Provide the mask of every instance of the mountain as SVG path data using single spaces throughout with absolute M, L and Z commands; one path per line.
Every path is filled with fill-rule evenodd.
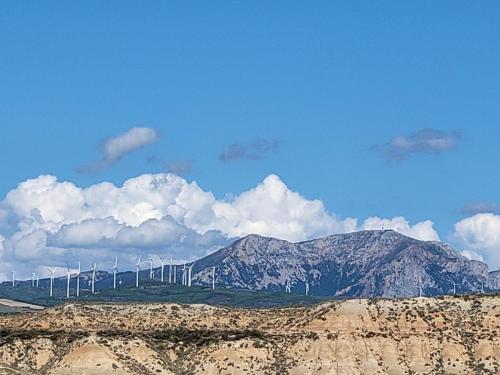
M 193 282 L 209 286 L 211 282 L 211 267 L 216 266 L 216 283 L 220 286 L 251 289 L 283 290 L 286 282 L 290 279 L 293 293 L 304 293 L 306 280 L 310 286 L 310 294 L 318 296 L 381 297 L 401 297 L 418 295 L 420 286 L 424 296 L 450 294 L 455 281 L 457 294 L 481 291 L 481 284 L 487 290 L 499 288 L 500 275 L 489 274 L 487 264 L 467 259 L 448 245 L 440 242 L 416 240 L 391 230 L 380 230 L 339 234 L 319 239 L 297 243 L 254 235 L 249 235 L 218 251 L 196 262 L 193 268 Z

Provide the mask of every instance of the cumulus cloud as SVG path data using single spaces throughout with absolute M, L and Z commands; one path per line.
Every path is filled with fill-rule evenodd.
M 83 189 L 71 182 L 60 181 L 54 176 L 43 175 L 23 182 L 8 193 L 0 205 L 11 216 L 9 232 L 0 232 L 5 237 L 1 249 L 0 274 L 8 271 L 9 264 L 16 264 L 18 274 L 27 276 L 39 269 L 44 275 L 47 266 L 64 266 L 80 260 L 88 266 L 95 260 L 101 265 L 110 264 L 115 256 L 119 255 L 121 267 L 131 267 L 139 254 L 144 257 L 157 255 L 172 256 L 178 261 L 194 260 L 227 245 L 236 238 L 253 233 L 275 237 L 295 242 L 359 229 L 357 218 L 340 218 L 328 211 L 320 200 L 311 200 L 290 189 L 277 175 L 269 175 L 255 187 L 226 199 L 216 199 L 213 194 L 200 188 L 196 182 L 190 182 L 174 174 L 144 174 L 127 180 L 120 187 L 106 181 Z M 373 217 L 364 221 L 362 229 L 391 228 L 409 236 L 425 240 L 438 240 L 439 238 L 430 221 L 411 224 L 403 218 L 384 219 Z
M 439 241 L 440 239 L 438 233 L 433 227 L 433 222 L 429 220 L 418 222 L 412 225 L 403 217 L 395 217 L 391 219 L 384 219 L 377 217 L 370 217 L 365 220 L 362 225 L 362 229 L 369 230 L 391 229 L 410 237 L 421 240 L 428 241 Z
M 454 226 L 454 236 L 456 240 L 463 245 L 463 247 L 483 257 L 486 262 L 493 268 L 500 268 L 500 215 L 489 213 L 475 214 L 458 222 Z
M 254 141 L 249 143 L 237 142 L 230 145 L 220 153 L 219 160 L 225 162 L 245 159 L 250 160 L 257 160 L 262 158 L 271 153 L 275 153 L 279 148 L 279 141 L 275 140 L 270 140 L 262 138 L 258 138 Z
M 102 170 L 116 163 L 125 156 L 132 152 L 142 148 L 157 141 L 158 135 L 154 129 L 145 127 L 134 127 L 124 133 L 117 135 L 106 140 L 102 143 L 101 150 L 102 155 L 100 160 L 79 168 L 78 171 L 83 172 L 90 172 Z
M 423 153 L 438 153 L 454 149 L 457 145 L 459 140 L 459 132 L 447 132 L 428 128 L 420 130 L 415 133 L 408 136 L 404 135 L 401 135 L 394 138 L 385 146 L 385 157 L 391 161 L 399 161 L 404 160 L 416 154 Z
M 271 175 L 255 188 L 244 192 L 231 201 L 227 202 L 221 201 L 215 202 L 213 209 L 215 216 L 213 223 L 213 229 L 217 229 L 234 236 L 241 236 L 251 233 L 255 233 L 267 236 L 272 236 L 292 241 L 299 241 L 334 233 L 355 231 L 358 220 L 350 218 L 341 221 L 334 215 L 327 212 L 322 202 L 318 200 L 307 200 L 296 192 L 292 191 L 275 175 Z

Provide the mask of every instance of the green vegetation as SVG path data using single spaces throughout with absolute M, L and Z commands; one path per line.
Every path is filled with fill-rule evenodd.
M 140 288 L 129 287 L 120 287 L 115 290 L 109 289 L 98 290 L 95 295 L 86 290 L 82 290 L 79 298 L 75 298 L 75 291 L 71 289 L 71 297 L 69 301 L 99 302 L 171 302 L 189 304 L 204 304 L 245 307 L 260 307 L 264 308 L 295 305 L 300 305 L 316 303 L 319 299 L 300 295 L 283 293 L 260 291 L 253 291 L 238 289 L 218 289 L 214 291 L 206 287 L 194 286 L 190 288 L 184 286 L 155 283 L 144 283 Z M 65 288 L 54 288 L 54 298 L 49 297 L 47 288 L 34 288 L 30 286 L 19 286 L 15 287 L 2 285 L 0 289 L 0 297 L 44 306 L 54 306 L 68 301 L 65 296 Z

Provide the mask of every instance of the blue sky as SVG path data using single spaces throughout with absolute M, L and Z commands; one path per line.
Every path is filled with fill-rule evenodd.
M 451 233 L 454 223 L 464 217 L 460 209 L 470 203 L 498 204 L 500 152 L 498 147 L 500 132 L 500 3 L 496 1 L 344 2 L 208 2 L 154 1 L 143 3 L 124 1 L 34 2 L 5 1 L 0 7 L 0 160 L 1 164 L 0 197 L 22 181 L 48 173 L 83 187 L 107 180 L 117 184 L 141 174 L 164 172 L 168 163 L 191 165 L 191 170 L 182 175 L 220 198 L 252 188 L 270 174 L 277 174 L 291 189 L 310 199 L 321 199 L 328 210 L 342 217 L 403 216 L 412 222 L 430 219 L 444 240 Z M 159 140 L 100 170 L 82 173 L 78 168 L 101 158 L 99 144 L 138 125 L 156 130 Z M 387 159 L 387 146 L 398 137 L 415 140 L 424 128 L 453 139 L 453 145 L 440 151 L 416 147 L 402 160 Z M 257 155 L 221 161 L 219 156 L 236 143 L 236 149 L 257 149 Z

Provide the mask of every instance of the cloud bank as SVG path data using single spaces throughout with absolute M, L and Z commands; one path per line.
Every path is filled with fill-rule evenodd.
M 412 224 L 402 217 L 384 219 L 376 217 L 368 218 L 359 226 L 357 218 L 341 218 L 327 210 L 321 200 L 311 200 L 290 189 L 277 175 L 269 175 L 258 185 L 230 199 L 216 199 L 213 194 L 175 174 L 147 174 L 129 179 L 120 187 L 106 181 L 84 188 L 67 181 L 59 181 L 55 176 L 45 175 L 24 181 L 8 193 L 0 204 L 0 229 L 2 237 L 0 252 L 0 277 L 7 275 L 12 264 L 16 264 L 18 275 L 28 277 L 35 269 L 45 275 L 47 266 L 63 266 L 81 260 L 85 269 L 95 260 L 102 269 L 110 266 L 115 256 L 119 256 L 122 269 L 130 268 L 139 254 L 145 257 L 152 255 L 173 256 L 177 261 L 193 260 L 225 246 L 238 237 L 253 233 L 280 238 L 295 242 L 329 235 L 335 233 L 350 232 L 362 229 L 393 229 L 422 240 L 436 240 L 440 238 L 429 221 Z

